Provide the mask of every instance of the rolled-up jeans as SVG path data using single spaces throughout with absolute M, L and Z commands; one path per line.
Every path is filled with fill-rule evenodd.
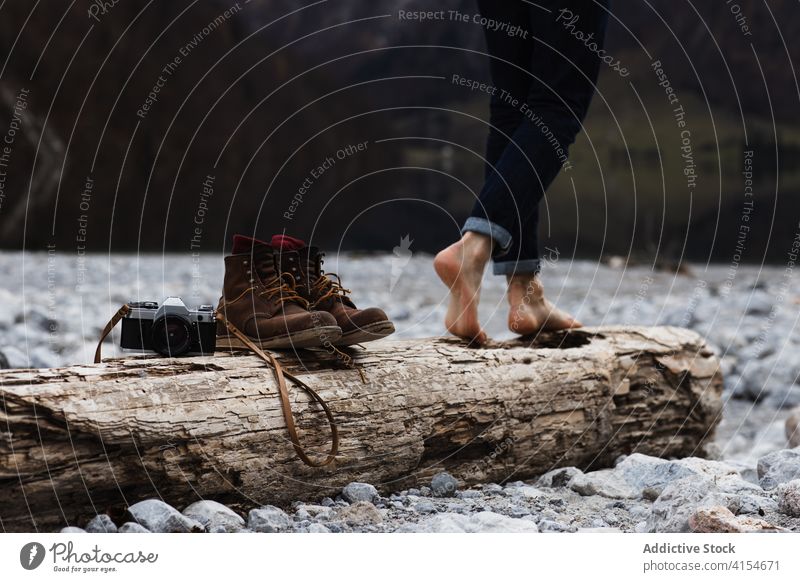
M 607 18 L 608 1 L 566 0 L 538 0 L 534 3 L 517 0 L 478 0 L 479 10 L 487 23 L 496 23 L 484 27 L 490 62 L 493 91 L 490 104 L 490 128 L 486 150 L 485 182 L 470 216 L 465 223 L 461 233 L 474 232 L 490 236 L 493 240 L 494 273 L 500 275 L 539 273 L 541 263 L 538 245 L 539 204 L 547 189 L 567 162 L 568 149 L 579 133 L 593 95 L 600 65 Z

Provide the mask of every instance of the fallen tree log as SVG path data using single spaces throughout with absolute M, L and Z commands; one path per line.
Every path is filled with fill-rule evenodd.
M 0 372 L 0 524 L 5 531 L 46 530 L 77 523 L 99 511 L 118 512 L 142 498 L 159 497 L 179 507 L 204 497 L 248 507 L 332 496 L 350 481 L 372 482 L 384 492 L 426 483 L 432 475 L 446 469 L 463 483 L 525 479 L 559 466 L 602 467 L 633 451 L 665 457 L 700 455 L 717 422 L 721 407 L 721 379 L 717 360 L 696 333 L 678 328 L 602 327 L 541 336 L 534 342 L 519 340 L 476 349 L 452 339 L 381 341 L 351 352 L 367 379 L 327 351 L 279 355 L 288 369 L 301 377 L 329 403 L 340 427 L 341 447 L 335 463 L 316 470 L 301 463 L 289 442 L 272 373 L 259 358 L 243 353 L 173 359 L 142 356 L 58 369 L 16 370 Z M 306 449 L 324 455 L 330 436 L 324 416 L 302 391 L 290 387 L 298 430 Z

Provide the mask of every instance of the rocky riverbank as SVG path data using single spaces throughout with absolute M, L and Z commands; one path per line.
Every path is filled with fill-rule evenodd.
M 98 515 L 83 528 L 69 527 L 64 532 L 312 532 L 584 532 L 684 532 L 693 531 L 722 533 L 800 531 L 800 449 L 777 451 L 761 459 L 756 469 L 696 458 L 668 461 L 635 453 L 620 459 L 614 468 L 586 473 L 571 466 L 550 471 L 534 482 L 492 483 L 462 491 L 455 479 L 445 472 L 435 476 L 429 485 L 384 496 L 371 484 L 351 483 L 336 497 L 312 503 L 298 501 L 287 510 L 268 505 L 243 513 L 210 500 L 196 501 L 181 512 L 156 498 L 133 504 L 115 524 L 108 515 Z
M 620 460 L 614 469 L 583 474 L 576 468 L 558 469 L 535 482 L 492 484 L 464 491 L 451 482 L 448 495 L 438 495 L 436 484 L 381 497 L 370 485 L 353 486 L 366 498 L 351 496 L 346 489 L 338 499 L 299 500 L 290 508 L 224 508 L 205 500 L 179 511 L 153 499 L 130 507 L 128 516 L 98 517 L 85 525 L 87 530 L 120 528 L 123 532 L 168 529 L 282 531 L 571 531 L 586 529 L 641 531 L 799 529 L 796 513 L 800 452 L 800 433 L 790 434 L 800 418 L 792 409 L 800 404 L 800 332 L 797 325 L 799 300 L 784 269 L 716 266 L 692 268 L 690 274 L 674 275 L 641 267 L 607 266 L 584 262 L 556 261 L 545 269 L 544 280 L 552 299 L 587 324 L 668 324 L 692 328 L 705 338 L 721 358 L 725 379 L 725 412 L 716 437 L 716 460 L 663 461 L 635 455 Z M 216 303 L 222 274 L 221 257 L 154 256 L 150 257 L 3 253 L 0 263 L 0 367 L 47 367 L 91 361 L 95 339 L 108 317 L 124 302 L 180 295 L 190 304 Z M 402 258 L 392 255 L 331 257 L 325 267 L 341 275 L 359 304 L 387 306 L 401 337 L 440 336 L 447 295 L 433 273 L 430 256 Z M 502 278 L 487 276 L 480 312 L 490 336 L 508 337 Z M 112 343 L 106 344 L 105 355 L 119 353 Z

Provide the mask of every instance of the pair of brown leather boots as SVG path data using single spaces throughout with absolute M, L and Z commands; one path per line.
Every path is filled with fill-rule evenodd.
M 394 332 L 394 326 L 384 311 L 378 308 L 358 309 L 348 296 L 349 290 L 343 288 L 338 276 L 322 271 L 323 255 L 318 248 L 306 245 L 303 241 L 284 235 L 274 235 L 269 243 L 240 235 L 235 235 L 232 254 L 225 257 L 225 275 L 222 295 L 217 310 L 228 321 L 260 347 L 266 349 L 286 349 L 352 345 L 383 338 Z M 230 333 L 224 323 L 217 322 L 217 349 L 246 348 L 242 341 Z

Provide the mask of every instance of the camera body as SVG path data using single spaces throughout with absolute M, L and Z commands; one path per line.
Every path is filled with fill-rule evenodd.
M 121 340 L 120 347 L 124 349 L 154 351 L 170 357 L 182 356 L 193 353 L 204 355 L 214 354 L 216 340 L 216 326 L 213 307 L 209 305 L 201 305 L 195 310 L 188 309 L 182 300 L 176 297 L 168 297 L 160 306 L 155 302 L 129 302 L 130 311 L 122 320 Z

